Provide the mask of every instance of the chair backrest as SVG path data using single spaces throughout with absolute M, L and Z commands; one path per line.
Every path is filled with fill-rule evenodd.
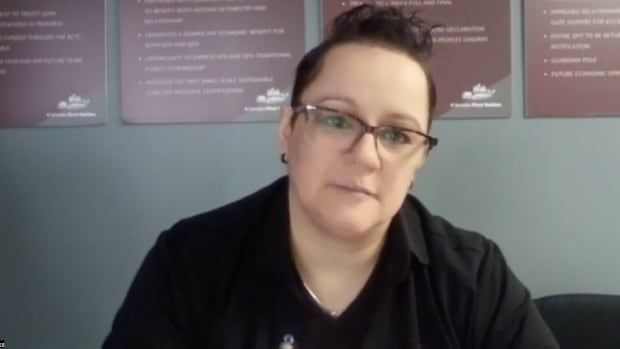
M 543 297 L 533 301 L 556 337 L 562 349 L 620 349 L 620 295 L 584 294 L 567 294 Z

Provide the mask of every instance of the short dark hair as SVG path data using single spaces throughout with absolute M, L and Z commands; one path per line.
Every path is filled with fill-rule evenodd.
M 342 44 L 351 43 L 364 43 L 381 45 L 404 52 L 421 65 L 427 79 L 429 103 L 429 130 L 437 100 L 437 96 L 435 84 L 427 64 L 432 52 L 432 41 L 431 32 L 434 27 L 430 25 L 419 17 L 417 11 L 412 11 L 407 14 L 401 9 L 393 7 L 381 7 L 369 4 L 363 4 L 340 14 L 332 23 L 328 34 L 324 41 L 305 55 L 297 66 L 295 79 L 291 99 L 291 106 L 296 107 L 300 102 L 301 94 L 314 80 L 320 72 L 324 58 L 331 48 Z

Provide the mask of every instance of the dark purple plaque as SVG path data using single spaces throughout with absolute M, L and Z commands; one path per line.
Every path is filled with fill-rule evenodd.
M 304 5 L 302 0 L 252 0 L 202 1 L 172 0 L 135 0 L 120 2 L 121 44 L 122 119 L 128 123 L 167 123 L 261 121 L 277 119 L 279 107 L 288 99 L 295 67 L 304 52 Z
M 106 116 L 105 0 L 56 0 L 50 1 L 20 0 L 20 1 L 0 1 L 0 127 L 24 127 L 104 124 Z
M 438 103 L 435 116 L 443 118 L 470 118 L 509 117 L 511 113 L 511 75 L 510 4 L 509 0 L 425 0 L 391 1 L 373 1 L 379 5 L 388 5 L 400 7 L 407 11 L 418 10 L 421 17 L 430 23 L 442 25 L 433 30 L 434 52 L 430 65 L 438 90 Z M 322 15 L 325 30 L 333 18 L 342 11 L 365 2 L 363 1 L 323 0 Z
M 616 116 L 620 115 L 620 99 L 617 94 L 620 89 L 620 1 L 614 0 L 525 0 L 526 83 L 526 116 L 531 117 L 565 117 Z

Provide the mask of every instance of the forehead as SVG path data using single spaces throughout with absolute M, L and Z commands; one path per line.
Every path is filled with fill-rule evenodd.
M 416 119 L 415 122 L 424 127 L 428 124 L 428 82 L 422 66 L 404 52 L 382 46 L 363 43 L 352 43 L 339 45 L 329 50 L 323 60 L 320 72 L 314 81 L 306 88 L 301 97 L 302 101 L 311 103 L 326 102 L 352 109 L 371 121 L 375 121 L 388 115 L 406 115 Z

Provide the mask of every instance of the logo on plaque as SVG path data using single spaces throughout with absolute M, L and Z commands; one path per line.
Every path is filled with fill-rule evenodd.
M 73 94 L 69 96 L 69 98 L 65 101 L 63 100 L 58 103 L 58 108 L 62 110 L 78 110 L 86 108 L 89 104 L 91 100 L 83 98 L 77 94 Z
M 276 88 L 270 88 L 265 95 L 258 95 L 256 98 L 256 102 L 259 104 L 279 104 L 285 101 L 288 97 L 290 93 L 283 92 Z
M 483 85 L 479 83 L 473 87 L 471 91 L 467 91 L 463 92 L 462 97 L 464 100 L 477 101 L 485 100 L 489 99 L 493 97 L 496 91 L 495 89 L 490 89 Z

